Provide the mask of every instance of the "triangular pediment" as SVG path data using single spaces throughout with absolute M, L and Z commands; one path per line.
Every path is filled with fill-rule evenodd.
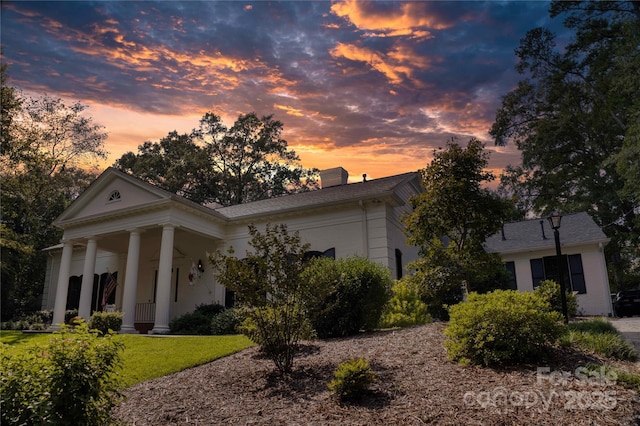
M 123 212 L 140 208 L 146 205 L 152 205 L 171 198 L 171 193 L 155 187 L 125 173 L 113 168 L 108 168 L 57 218 L 54 224 L 58 224 L 107 215 L 118 212 Z

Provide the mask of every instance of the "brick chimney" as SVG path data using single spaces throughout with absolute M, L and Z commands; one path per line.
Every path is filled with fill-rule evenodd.
M 320 171 L 321 188 L 326 188 L 336 186 L 346 185 L 348 180 L 348 172 L 341 167 L 338 167 L 330 169 Z

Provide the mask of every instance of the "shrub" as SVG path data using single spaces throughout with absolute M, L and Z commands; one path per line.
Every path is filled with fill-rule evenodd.
M 92 314 L 89 323 L 89 328 L 93 330 L 94 329 L 100 331 L 103 335 L 111 332 L 116 332 L 120 330 L 122 325 L 123 314 L 120 312 L 101 312 L 97 311 Z
M 74 318 L 76 318 L 78 315 L 78 309 L 73 309 L 71 310 L 66 310 L 65 313 L 65 324 L 70 324 Z
M 466 363 L 481 364 L 486 366 L 529 361 L 544 354 L 547 348 L 558 339 L 564 329 L 561 314 L 550 310 L 549 302 L 532 292 L 520 292 L 513 290 L 498 290 L 485 294 L 470 293 L 467 301 L 450 308 L 450 321 L 444 332 L 447 338 L 444 343 L 450 360 Z
M 3 323 L 0 325 L 0 329 L 7 330 L 46 330 L 51 324 L 53 312 L 52 311 L 40 310 L 14 319 Z
M 622 360 L 635 361 L 637 357 L 634 347 L 628 342 L 622 338 L 614 326 L 604 319 L 592 319 L 594 320 L 576 322 L 568 325 L 567 333 L 562 336 L 561 343 L 564 346 L 571 346 L 589 352 L 595 353 L 604 357 Z
M 254 225 L 249 226 L 251 252 L 247 252 L 244 260 L 233 256 L 233 249 L 229 249 L 228 254 L 224 255 L 218 251 L 208 256 L 217 274 L 219 282 L 227 288 L 236 292 L 237 302 L 244 320 L 241 329 L 245 334 L 258 344 L 274 363 L 279 372 L 285 375 L 291 372 L 295 350 L 300 339 L 312 338 L 312 330 L 308 322 L 305 309 L 310 298 L 308 287 L 300 277 L 305 266 L 304 255 L 310 246 L 302 243 L 298 232 L 290 234 L 285 225 L 267 225 L 263 234 Z
M 91 332 L 84 321 L 80 321 L 73 327 L 63 325 L 60 332 L 55 334 L 46 347 L 32 347 L 27 352 L 17 351 L 3 351 L 0 373 L 0 391 L 2 406 L 2 424 L 104 425 L 109 423 L 111 410 L 121 398 L 118 388 L 118 381 L 115 371 L 120 362 L 120 352 L 123 347 L 122 343 L 114 341 L 110 334 L 100 337 L 97 332 Z
M 371 371 L 369 361 L 362 357 L 360 358 L 353 358 L 340 364 L 334 374 L 334 379 L 327 384 L 329 388 L 341 401 L 353 401 L 359 399 L 367 393 L 369 387 L 376 379 L 375 374 Z
M 420 298 L 420 291 L 414 280 L 407 276 L 402 279 L 395 281 L 390 290 L 392 295 L 383 312 L 380 323 L 380 327 L 384 328 L 397 327 L 403 327 L 422 324 L 430 322 L 431 318 L 427 311 L 427 306 Z
M 0 353 L 0 424 L 27 425 L 46 424 L 50 422 L 52 413 L 52 402 L 50 397 L 51 365 L 47 358 L 42 355 L 47 352 L 41 347 L 32 347 L 26 352 L 13 352 L 9 351 L 8 345 L 3 344 Z
M 203 304 L 197 305 L 194 312 L 201 313 L 210 318 L 214 317 L 225 310 L 224 306 L 220 304 L 215 303 L 213 304 Z
M 170 321 L 169 326 L 171 334 L 194 335 L 211 335 L 211 317 L 200 312 L 191 312 L 175 318 Z
M 290 371 L 297 348 L 297 342 L 313 337 L 313 331 L 303 310 L 297 305 L 288 304 L 286 305 L 271 305 L 260 307 L 247 308 L 245 319 L 239 327 L 240 331 L 260 346 L 262 351 L 273 361 L 280 372 L 286 373 Z
M 534 292 L 549 302 L 551 309 L 562 314 L 561 290 L 559 284 L 552 280 L 545 280 L 541 282 L 539 286 L 535 288 Z M 569 317 L 575 317 L 577 313 L 577 299 L 576 292 L 565 291 L 567 307 L 567 312 Z
M 361 330 L 371 330 L 378 326 L 382 312 L 391 295 L 391 279 L 388 269 L 381 265 L 373 263 L 364 258 L 356 257 L 335 260 L 325 257 L 314 259 L 305 270 L 301 279 L 316 293 L 309 307 L 310 322 L 320 338 L 352 335 L 357 333 Z
M 211 333 L 214 335 L 219 335 L 238 334 L 238 328 L 242 322 L 241 319 L 237 313 L 234 308 L 230 308 L 223 311 L 214 316 L 211 322 Z

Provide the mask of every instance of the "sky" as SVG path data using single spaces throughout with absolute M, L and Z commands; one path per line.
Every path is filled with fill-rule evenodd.
M 433 159 L 433 152 L 455 136 L 462 145 L 474 136 L 485 142 L 491 153 L 490 168 L 498 174 L 507 165 L 521 162 L 514 146 L 495 147 L 488 133 L 502 98 L 523 78 L 515 72 L 515 49 L 528 30 L 541 26 L 559 26 L 548 17 L 548 2 L 509 1 L 343 2 L 305 1 L 266 2 L 262 1 L 70 1 L 26 2 L 2 0 L 0 39 L 11 85 L 32 96 L 48 95 L 87 105 L 86 113 L 109 134 L 104 147 L 110 154 L 103 167 L 147 141 L 156 141 L 173 131 L 189 133 L 207 111 L 219 115 L 229 127 L 242 114 L 272 115 L 284 125 L 283 137 L 300 158 L 303 166 L 323 169 L 342 166 L 349 172 L 351 181 L 382 177 L 422 169 Z

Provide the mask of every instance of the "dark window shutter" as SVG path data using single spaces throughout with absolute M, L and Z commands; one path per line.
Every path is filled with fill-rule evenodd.
M 543 259 L 540 258 L 536 259 L 530 259 L 531 271 L 532 275 L 533 287 L 537 287 L 541 282 L 545 280 L 545 272 Z
M 571 279 L 571 284 L 572 290 L 577 292 L 580 294 L 586 294 L 586 286 L 584 274 L 583 267 L 580 254 L 568 255 L 569 266 Z
M 512 290 L 517 290 L 517 284 L 515 268 L 515 263 L 514 261 L 510 261 L 505 263 L 505 266 L 507 270 L 510 274 L 509 288 Z

